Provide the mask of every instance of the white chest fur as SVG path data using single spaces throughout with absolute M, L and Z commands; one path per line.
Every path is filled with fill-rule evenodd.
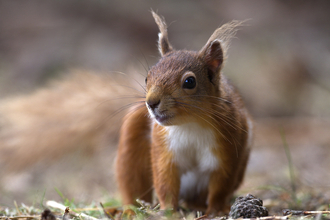
M 185 125 L 167 127 L 168 132 L 168 142 L 169 150 L 174 154 L 174 161 L 177 165 L 181 174 L 181 179 L 180 196 L 184 198 L 190 197 L 199 192 L 207 187 L 210 173 L 215 170 L 220 166 L 220 160 L 212 154 L 212 149 L 216 147 L 216 141 L 213 130 L 204 128 L 195 123 L 183 124 Z

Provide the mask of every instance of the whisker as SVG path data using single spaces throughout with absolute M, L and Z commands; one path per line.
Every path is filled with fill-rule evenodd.
M 149 66 L 148 68 L 146 67 L 145 66 L 139 59 L 137 59 L 139 63 L 143 66 L 144 70 L 148 73 L 149 69 Z M 143 74 L 139 72 L 138 72 L 141 76 L 145 77 L 148 76 Z
M 219 119 L 224 122 L 235 130 L 237 130 L 236 126 L 237 127 L 241 129 L 240 127 L 235 124 L 233 124 L 221 117 L 222 116 L 227 117 L 229 119 L 226 115 L 224 115 L 219 112 L 215 111 L 212 109 L 205 109 L 198 106 L 193 105 L 185 103 L 179 102 L 178 103 L 191 106 L 192 107 L 196 108 L 200 110 L 215 116 Z
M 121 122 L 124 123 L 125 123 L 131 115 L 132 114 L 137 110 L 138 110 L 142 108 L 146 108 L 145 103 L 143 102 L 141 102 L 137 105 L 133 107 L 135 108 L 130 110 L 132 111 L 130 111 L 125 115 L 127 116 L 123 118 L 125 119 Z M 141 117 L 148 117 L 149 115 L 147 110 L 146 114 L 142 115 L 141 116 L 140 114 L 138 120 Z
M 234 129 L 238 128 L 243 131 L 247 133 L 247 132 L 240 124 L 236 124 L 237 120 L 226 115 L 218 111 L 216 111 L 213 109 L 207 109 L 199 107 L 200 106 L 193 105 L 194 107 L 199 108 L 199 109 L 209 113 L 215 116 L 221 120 L 223 121 Z M 220 108 L 221 109 L 225 108 L 224 107 L 220 105 L 214 104 L 213 105 Z M 204 100 L 193 100 L 196 101 L 202 102 Z M 183 103 L 186 104 L 187 106 L 187 103 Z M 181 99 L 183 98 L 181 97 L 180 97 Z M 229 120 L 226 120 L 227 119 Z
M 146 72 L 149 72 L 150 68 L 150 66 L 147 59 L 146 58 L 145 54 L 140 50 L 141 53 L 146 63 L 148 68 L 147 67 Z
M 218 131 L 219 135 L 220 133 L 222 137 L 230 143 L 232 144 L 228 138 L 226 138 L 220 130 L 214 125 L 210 122 L 204 118 L 197 114 L 193 112 L 191 112 L 197 116 L 202 119 L 209 124 L 217 131 Z M 193 107 L 198 109 L 197 106 L 194 106 L 186 103 L 178 102 L 177 103 L 185 105 L 189 107 Z M 206 116 L 210 118 L 216 122 L 217 120 L 212 117 L 212 116 L 208 114 L 203 114 Z
M 193 112 L 191 112 L 200 118 L 202 119 L 213 127 L 222 137 L 230 143 L 232 144 L 228 138 L 226 137 L 225 136 L 222 132 L 218 129 L 210 122 L 199 115 Z M 206 116 L 208 116 L 207 114 Z
M 115 111 L 110 115 L 104 119 L 103 123 L 102 123 L 98 126 L 95 128 L 97 129 L 104 125 L 106 122 L 124 110 L 135 105 L 139 108 L 140 106 L 144 105 L 145 102 L 143 101 L 135 101 L 137 102 L 130 103 L 121 107 Z M 139 105 L 136 104 L 141 104 Z
M 140 83 L 140 82 L 130 75 L 130 77 L 128 74 L 118 71 L 111 71 L 112 73 L 116 73 L 124 76 L 127 77 L 129 76 L 129 79 L 133 79 L 143 90 L 145 93 L 146 91 L 145 87 Z M 139 92 L 142 92 L 133 87 L 129 87 L 124 85 L 121 86 L 126 87 L 127 87 L 135 90 Z
M 108 99 L 99 103 L 96 107 L 96 109 L 102 106 L 102 105 L 114 100 L 129 99 L 145 99 L 145 96 L 137 96 L 139 95 L 132 96 L 134 95 L 130 96 L 129 95 L 125 96 L 122 96 L 114 98 Z
M 214 96 L 206 95 L 190 95 L 188 96 L 182 96 L 182 98 L 191 97 L 204 97 L 216 99 L 224 102 L 232 104 L 231 103 L 230 101 L 223 98 Z
M 144 92 L 143 92 L 132 86 L 129 86 L 121 84 L 114 84 L 114 86 L 119 86 L 129 88 L 138 92 L 138 93 L 142 93 L 145 94 L 146 92 L 146 91 L 145 87 L 141 85 L 138 81 L 136 81 L 141 88 L 142 88 Z
M 202 119 L 208 123 L 221 134 L 222 137 L 231 144 L 233 144 L 235 147 L 237 157 L 238 155 L 237 141 L 231 132 L 226 129 L 226 132 L 228 132 L 228 136 L 229 134 L 233 141 L 233 143 L 221 132 L 210 122 L 204 118 L 197 114 L 193 112 L 194 114 Z M 230 126 L 234 129 L 236 130 L 236 128 L 231 124 L 220 117 L 211 113 L 211 112 L 206 111 L 206 110 L 190 104 L 179 102 L 175 102 L 182 105 L 181 106 L 185 109 L 186 112 L 185 106 L 192 107 L 197 108 L 195 109 L 200 109 L 200 110 L 211 114 L 203 114 L 208 117 L 215 122 L 217 122 L 216 118 L 212 117 L 212 115 L 217 116 L 217 118 L 223 121 L 224 121 Z M 238 143 L 240 146 L 242 145 L 238 142 Z
M 224 109 L 224 106 L 219 105 L 215 104 L 212 105 L 219 107 L 220 109 Z M 191 97 L 189 96 L 181 96 L 183 97 L 179 97 L 178 99 L 182 99 L 186 97 Z M 194 99 L 194 101 L 200 102 L 204 102 L 204 100 L 198 100 Z M 229 118 L 225 115 L 222 116 L 224 116 L 231 120 L 234 120 L 230 118 Z M 205 95 L 206 96 L 201 96 L 204 97 L 209 97 Z M 212 97 L 211 95 L 210 97 Z

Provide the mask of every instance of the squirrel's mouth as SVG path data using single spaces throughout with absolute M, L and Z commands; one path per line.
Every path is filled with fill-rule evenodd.
M 169 115 L 155 115 L 155 118 L 157 121 L 158 122 L 161 124 L 167 121 L 170 117 Z
M 149 112 L 152 118 L 154 118 L 157 122 L 159 124 L 163 126 L 166 125 L 170 118 L 172 118 L 172 115 L 167 113 L 154 111 L 153 110 L 149 110 Z

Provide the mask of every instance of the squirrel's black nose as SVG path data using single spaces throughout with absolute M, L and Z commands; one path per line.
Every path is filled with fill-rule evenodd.
M 147 105 L 153 110 L 158 107 L 160 103 L 160 99 L 156 99 L 152 100 L 153 99 L 147 101 Z

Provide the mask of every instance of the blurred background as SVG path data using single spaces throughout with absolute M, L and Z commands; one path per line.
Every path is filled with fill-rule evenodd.
M 275 188 L 290 189 L 289 165 L 284 146 L 284 137 L 290 150 L 296 178 L 295 183 L 300 187 L 329 199 L 330 177 L 330 1 L 324 1 L 188 1 L 91 1 L 8 1 L 0 0 L 0 99 L 0 107 L 4 108 L 13 100 L 38 93 L 40 88 L 47 88 L 49 81 L 58 80 L 58 86 L 72 73 L 71 69 L 77 69 L 92 73 L 92 79 L 87 79 L 83 83 L 94 82 L 94 76 L 102 78 L 104 74 L 111 75 L 111 71 L 119 71 L 128 75 L 127 80 L 136 79 L 144 83 L 145 68 L 154 64 L 159 57 L 156 43 L 158 31 L 150 12 L 151 8 L 164 16 L 169 26 L 169 40 L 176 49 L 199 50 L 217 27 L 232 20 L 248 20 L 245 26 L 240 28 L 230 47 L 227 61 L 223 72 L 239 89 L 255 121 L 255 142 L 246 176 L 246 180 L 239 193 L 253 192 L 267 200 L 282 193 Z M 118 196 L 113 175 L 113 163 L 115 155 L 120 116 L 116 116 L 116 123 L 111 122 L 111 132 L 106 133 L 98 146 L 92 144 L 86 148 L 78 146 L 68 153 L 63 152 L 53 160 L 47 160 L 53 156 L 47 156 L 45 160 L 38 160 L 43 155 L 35 155 L 35 162 L 24 165 L 25 161 L 1 150 L 3 161 L 0 165 L 5 166 L 5 163 L 20 163 L 20 169 L 0 170 L 0 206 L 13 206 L 13 202 L 38 203 L 44 199 L 62 200 L 57 190 L 67 198 L 79 201 L 102 201 L 105 197 Z M 1 121 L 6 120 L 8 109 L 0 112 L 0 136 L 4 139 L 7 125 Z M 110 101 L 109 112 L 113 113 L 118 106 Z M 67 138 L 57 137 L 55 133 L 53 139 L 60 139 L 58 147 Z M 82 109 L 71 108 L 73 116 Z M 49 128 L 55 124 L 43 125 Z M 59 92 L 54 88 L 50 93 Z M 33 153 L 34 148 L 28 145 Z M 80 83 L 75 77 L 74 82 Z M 61 102 L 57 96 L 57 102 Z

